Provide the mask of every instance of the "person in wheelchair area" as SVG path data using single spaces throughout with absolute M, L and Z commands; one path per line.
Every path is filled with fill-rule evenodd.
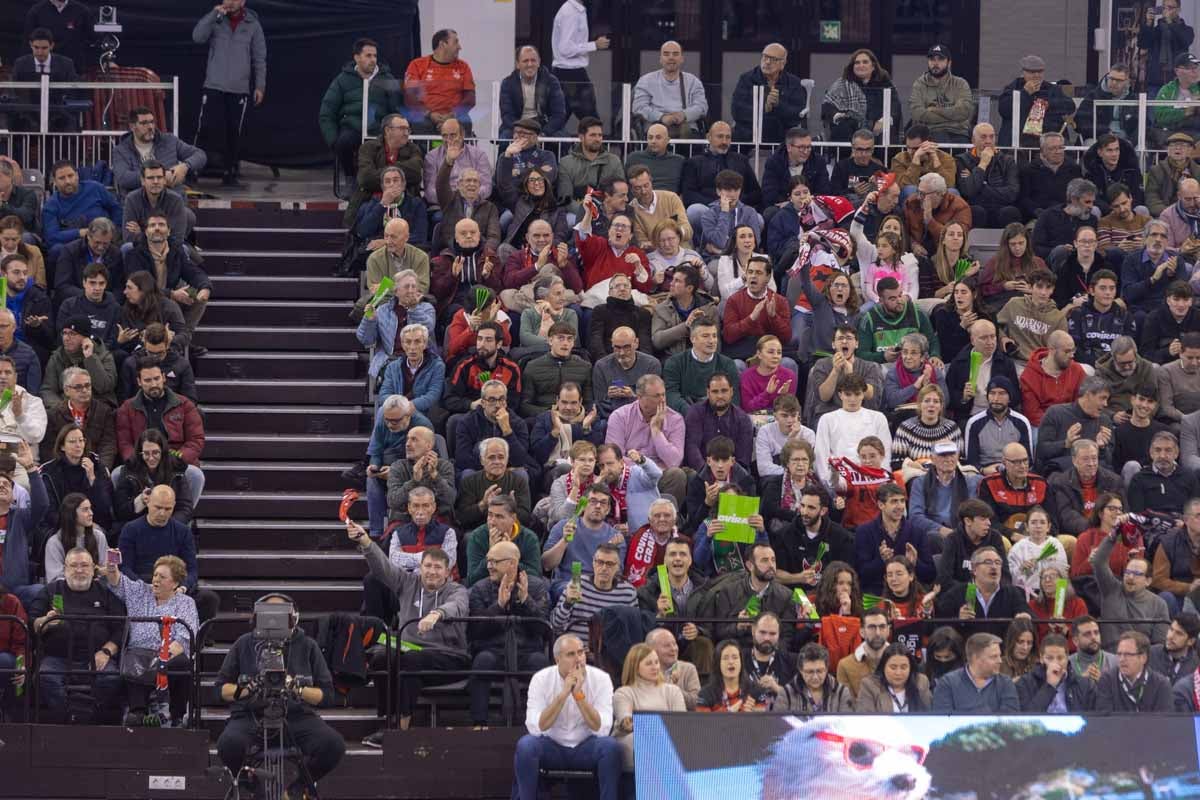
M 318 645 L 298 627 L 299 613 L 295 610 L 290 619 L 290 632 L 284 647 L 284 661 L 287 675 L 288 697 L 284 722 L 285 746 L 298 748 L 304 758 L 301 776 L 287 792 L 294 799 L 304 796 L 304 791 L 335 769 L 346 751 L 343 738 L 319 717 L 315 709 L 333 698 L 332 677 Z M 266 704 L 249 696 L 246 678 L 255 679 L 259 674 L 258 651 L 261 645 L 253 630 L 240 636 L 228 653 L 219 672 L 222 701 L 232 704 L 230 717 L 218 740 L 217 749 L 222 762 L 236 777 L 257 743 L 261 744 L 262 734 L 257 725 Z M 255 603 L 296 604 L 286 595 L 268 594 Z

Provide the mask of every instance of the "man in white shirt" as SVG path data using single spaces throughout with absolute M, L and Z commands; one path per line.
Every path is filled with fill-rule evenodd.
M 552 34 L 552 71 L 561 83 L 567 106 L 567 120 L 573 112 L 578 119 L 597 116 L 595 92 L 587 72 L 588 57 L 591 52 L 610 48 L 610 39 L 606 34 L 589 41 L 587 10 L 584 0 L 566 0 L 559 9 L 554 20 Z
M 852 373 L 839 379 L 837 389 L 842 405 L 840 409 L 822 415 L 818 422 L 815 447 L 816 463 L 814 467 L 818 475 L 826 485 L 833 485 L 833 472 L 829 463 L 830 458 L 848 458 L 856 462 L 859 442 L 866 436 L 877 436 L 885 447 L 883 464 L 890 463 L 892 440 L 886 416 L 879 412 L 864 408 L 862 404 L 866 393 L 866 382 L 861 376 Z
M 540 768 L 595 771 L 598 779 L 600 800 L 617 800 L 622 768 L 622 753 L 619 743 L 609 736 L 613 720 L 613 690 L 611 680 L 605 671 L 586 665 L 586 653 L 582 642 L 576 635 L 564 634 L 556 640 L 553 649 L 555 665 L 541 670 L 532 677 L 528 692 L 526 722 L 528 733 L 519 740 L 514 757 L 515 795 L 520 800 L 537 800 Z

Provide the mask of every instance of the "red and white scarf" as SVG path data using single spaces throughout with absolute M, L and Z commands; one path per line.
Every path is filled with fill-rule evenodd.
M 617 483 L 607 486 L 613 498 L 613 503 L 610 520 L 614 524 L 618 524 L 628 519 L 626 498 L 631 469 L 627 462 L 623 467 L 622 474 Z

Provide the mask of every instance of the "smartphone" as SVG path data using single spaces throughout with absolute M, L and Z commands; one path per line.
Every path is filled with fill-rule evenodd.
M 122 562 L 122 556 L 119 550 L 109 548 L 106 552 L 106 566 L 119 567 Z
M 622 379 L 618 379 L 611 380 L 611 385 L 615 387 L 623 388 L 626 386 L 626 382 Z

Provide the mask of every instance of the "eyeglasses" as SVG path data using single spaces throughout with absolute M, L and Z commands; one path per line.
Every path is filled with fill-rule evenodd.
M 66 388 L 75 391 L 89 390 L 93 387 L 91 383 L 86 383 L 82 384 L 70 384 L 66 386 Z
M 874 147 L 852 147 L 852 152 L 865 153 L 869 153 L 874 151 Z
M 161 457 L 162 451 L 158 449 L 153 450 L 142 450 L 141 454 L 144 459 Z
M 536 174 L 532 174 L 527 180 L 528 183 L 546 183 L 543 177 Z
M 1118 650 L 1115 655 L 1118 659 L 1123 658 L 1133 658 L 1145 655 L 1140 652 L 1123 652 Z
M 976 562 L 976 566 L 1002 567 L 1002 561 L 995 559 L 987 559 Z
M 486 561 L 486 566 L 491 567 L 498 566 L 506 562 L 515 560 L 513 557 L 507 557 L 505 558 L 497 558 L 499 559 L 487 558 Z
M 786 62 L 787 58 L 783 57 L 771 56 L 763 54 L 761 59 L 764 63 L 773 64 Z
M 820 731 L 813 735 L 817 740 L 843 745 L 843 758 L 847 765 L 858 770 L 868 770 L 872 768 L 875 761 L 887 751 L 892 750 L 912 759 L 918 764 L 923 764 L 927 753 L 927 749 L 919 745 L 892 745 L 864 738 L 843 736 L 826 731 Z
M 1128 568 L 1126 568 L 1123 573 L 1125 576 L 1138 577 L 1144 577 L 1148 574 L 1146 572 Z
M 1016 459 L 1007 459 L 1009 458 L 1002 459 L 1007 463 L 1017 465 L 1029 465 L 1030 461 L 1028 457 L 1024 458 Z
M 603 568 L 616 569 L 619 565 L 617 561 L 603 560 L 594 560 L 593 564 L 596 569 Z
M 496 397 L 485 397 L 480 398 L 483 403 L 497 404 L 505 402 L 506 397 L 502 396 Z
M 1114 511 L 1120 513 L 1124 512 L 1123 506 L 1110 504 L 1105 506 L 1103 510 L 1108 511 Z

